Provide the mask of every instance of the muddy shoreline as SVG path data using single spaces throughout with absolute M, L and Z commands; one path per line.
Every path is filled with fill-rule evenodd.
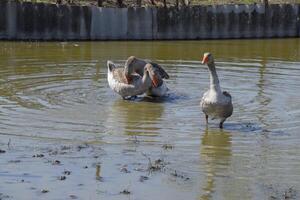
M 151 148 L 151 152 L 147 152 L 146 148 L 142 148 L 143 144 L 135 138 L 131 138 L 129 144 L 122 147 L 117 144 L 91 143 L 67 141 L 63 142 L 53 141 L 29 140 L 25 138 L 12 137 L 6 142 L 7 137 L 1 136 L 0 150 L 1 163 L 0 178 L 1 176 L 0 191 L 0 199 L 20 199 L 25 193 L 29 197 L 43 199 L 93 199 L 100 196 L 104 196 L 109 199 L 112 198 L 123 199 L 122 195 L 136 197 L 135 190 L 136 185 L 141 184 L 147 185 L 153 179 L 164 177 L 177 184 L 191 184 L 192 182 L 190 175 L 178 169 L 172 168 L 171 164 L 168 160 L 168 152 L 173 150 L 173 145 L 166 144 L 155 148 Z M 106 189 L 95 190 L 92 194 L 80 191 L 89 190 L 91 184 L 96 185 L 105 185 L 107 182 L 110 186 Z M 117 159 L 108 164 L 109 168 L 108 170 L 106 161 L 114 157 L 123 157 L 122 161 Z M 14 193 L 15 188 L 21 188 L 20 193 Z
M 176 164 L 174 158 L 169 157 L 171 153 L 176 147 L 170 144 L 148 147 L 136 138 L 129 138 L 130 142 L 126 145 L 97 143 L 93 143 L 66 141 L 62 142 L 58 141 L 48 141 L 37 139 L 30 139 L 15 137 L 1 137 L 0 150 L 1 166 L 0 175 L 1 179 L 0 186 L 0 200 L 13 199 L 22 199 L 26 194 L 26 198 L 35 199 L 94 199 L 103 197 L 107 199 L 151 199 L 154 197 L 160 200 L 159 192 L 165 181 L 169 182 L 175 189 L 179 187 L 187 188 L 196 183 L 199 178 L 192 172 L 188 170 L 188 163 Z M 263 196 L 272 199 L 297 199 L 299 192 L 294 185 L 283 185 L 279 183 L 262 185 Z M 210 193 L 203 193 L 200 199 L 210 199 Z M 187 195 L 183 190 L 181 196 L 194 199 L 195 196 Z M 142 187 L 147 187 L 148 191 L 143 191 Z M 174 199 L 181 199 L 177 195 Z M 15 193 L 17 187 L 19 192 Z

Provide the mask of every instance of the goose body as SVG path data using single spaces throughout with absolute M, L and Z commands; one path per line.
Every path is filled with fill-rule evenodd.
M 113 62 L 109 61 L 107 61 L 107 65 L 108 69 L 107 78 L 110 88 L 124 98 L 143 94 L 144 93 L 151 87 L 151 81 L 148 69 L 149 67 L 150 66 L 145 66 L 143 76 L 138 75 L 138 74 L 130 76 L 131 80 L 132 81 L 128 82 L 125 76 L 124 68 L 120 67 L 118 68 Z
M 206 123 L 208 123 L 208 117 L 211 117 L 213 119 L 220 119 L 220 123 L 218 127 L 223 128 L 223 124 L 226 119 L 232 115 L 233 111 L 232 98 L 230 94 L 228 92 L 224 91 L 222 92 L 217 74 L 213 58 L 211 54 L 209 53 L 205 53 L 202 62 L 203 64 L 207 64 L 210 76 L 210 89 L 204 93 L 200 103 L 201 108 L 205 115 L 206 119 Z
M 168 88 L 166 84 L 163 80 L 163 79 L 167 79 L 170 77 L 167 73 L 161 66 L 157 64 L 152 62 L 148 62 L 142 59 L 137 58 L 133 56 L 131 56 L 126 60 L 125 65 L 125 74 L 128 76 L 135 73 L 140 74 L 138 75 L 143 76 L 144 72 L 144 68 L 147 63 L 151 64 L 148 69 L 149 69 L 149 73 L 152 83 L 152 87 L 149 88 L 146 94 L 150 96 L 162 96 L 166 95 L 169 89 Z

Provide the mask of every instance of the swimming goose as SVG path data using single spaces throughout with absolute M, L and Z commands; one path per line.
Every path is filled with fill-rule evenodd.
M 155 63 L 146 61 L 135 57 L 131 56 L 126 60 L 125 65 L 125 75 L 129 83 L 131 80 L 131 75 L 136 73 L 140 75 L 141 76 L 143 76 L 144 70 L 143 71 L 144 67 L 148 62 L 152 65 L 148 68 L 150 76 L 150 77 L 152 81 L 152 85 L 147 92 L 147 95 L 152 96 L 164 96 L 167 92 L 169 90 L 166 84 L 163 80 L 164 78 L 168 80 L 169 76 L 165 70 L 159 65 Z
M 224 91 L 222 92 L 217 74 L 214 61 L 212 54 L 208 53 L 205 53 L 202 60 L 202 64 L 207 64 L 210 76 L 210 89 L 206 92 L 203 95 L 202 99 L 200 103 L 202 110 L 205 114 L 206 120 L 206 124 L 208 124 L 208 116 L 212 117 L 212 119 L 216 118 L 220 119 L 220 123 L 218 127 L 223 128 L 223 124 L 226 119 L 227 118 L 231 116 L 233 112 L 233 108 L 231 95 L 228 92 Z
M 145 65 L 144 69 L 143 76 L 138 75 L 138 74 L 134 75 L 130 75 L 130 82 L 127 81 L 125 74 L 125 68 L 121 67 L 116 67 L 116 65 L 111 61 L 107 61 L 107 65 L 108 69 L 107 77 L 108 83 L 111 89 L 123 97 L 123 99 L 126 99 L 126 97 L 130 97 L 143 94 L 144 93 L 151 87 L 151 79 L 149 73 L 149 69 L 152 65 L 150 64 Z

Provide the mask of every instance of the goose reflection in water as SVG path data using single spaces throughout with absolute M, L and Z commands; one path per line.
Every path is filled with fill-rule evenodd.
M 202 136 L 201 147 L 200 151 L 201 159 L 205 164 L 204 170 L 207 174 L 206 182 L 202 190 L 204 194 L 201 194 L 199 199 L 203 200 L 212 199 L 212 194 L 216 189 L 216 178 L 219 176 L 223 176 L 226 174 L 228 174 L 227 171 L 231 163 L 231 158 L 232 154 L 231 149 L 231 133 L 223 130 L 211 129 L 206 128 Z
M 161 121 L 162 120 L 162 116 L 164 112 L 164 108 L 163 104 L 155 102 L 150 102 L 145 100 L 135 101 L 130 101 L 116 100 L 111 107 L 111 111 L 108 117 L 112 119 L 110 121 L 118 124 L 118 126 L 111 126 L 112 129 L 119 128 L 118 132 L 122 132 L 130 136 L 152 136 L 154 137 L 158 135 L 160 128 L 164 126 Z

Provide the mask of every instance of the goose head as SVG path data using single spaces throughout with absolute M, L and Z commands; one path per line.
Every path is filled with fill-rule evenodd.
M 146 76 L 150 78 L 151 80 L 152 72 L 152 68 L 151 70 L 152 66 L 152 65 L 148 63 L 148 64 L 145 65 L 144 70 L 144 76 Z
M 144 69 L 149 72 L 149 75 L 152 81 L 152 86 L 154 87 L 158 87 L 160 85 L 161 79 L 158 74 L 157 69 L 154 68 L 152 64 L 148 63 L 146 64 Z
M 144 68 L 144 73 L 142 79 L 144 83 L 145 84 L 149 87 L 151 87 L 152 83 L 151 77 L 150 74 L 150 64 L 148 65 L 147 63 Z
M 204 53 L 202 61 L 202 64 L 208 64 L 209 65 L 214 63 L 214 60 L 212 54 L 208 52 Z

